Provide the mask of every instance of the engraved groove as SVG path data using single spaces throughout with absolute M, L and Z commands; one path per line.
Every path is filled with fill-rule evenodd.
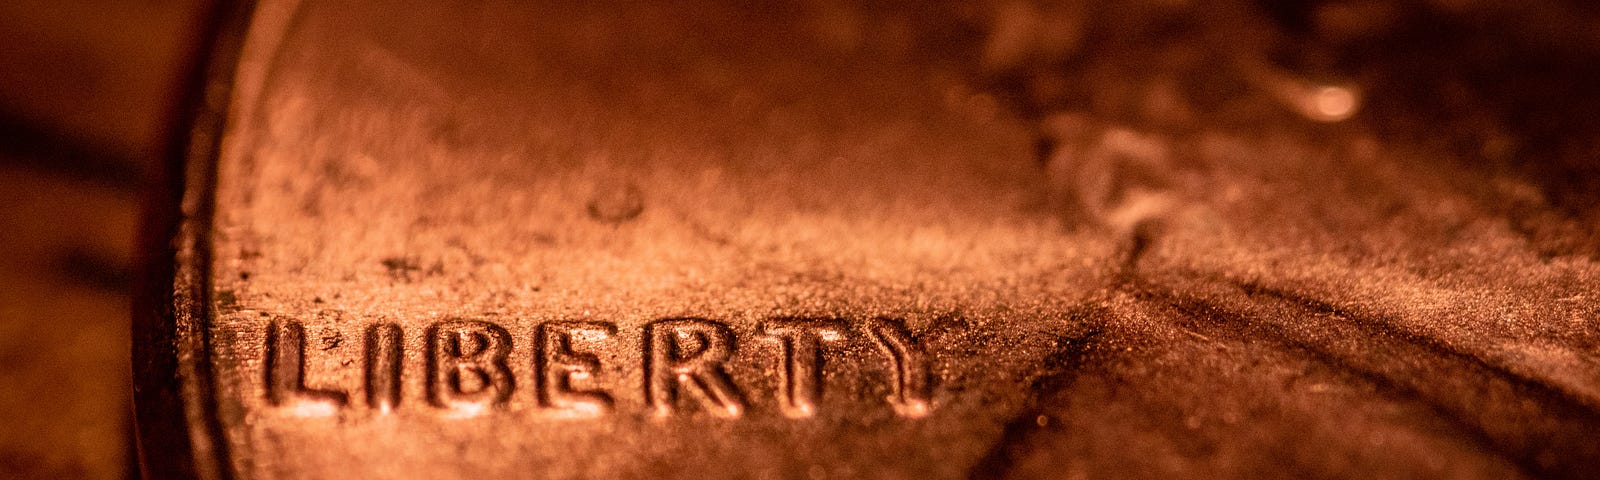
M 1007 421 L 1000 436 L 968 471 L 967 478 L 974 480 L 1002 479 L 1010 477 L 1018 460 L 1026 457 L 1030 451 L 1036 448 L 1037 436 L 1052 427 L 1040 424 L 1038 419 L 1047 412 L 1047 404 L 1055 397 L 1067 391 L 1084 371 L 1094 366 L 1091 362 L 1104 331 L 1102 326 L 1097 326 L 1076 337 L 1063 337 L 1057 341 L 1058 346 L 1044 361 L 1043 373 L 1030 381 L 1028 402 L 1021 412 Z
M 1214 305 L 1188 298 L 1143 291 L 1138 293 L 1142 299 L 1155 302 L 1155 306 L 1176 312 L 1190 320 L 1174 323 L 1179 327 L 1202 331 L 1207 337 L 1255 343 L 1268 342 L 1277 348 L 1303 356 L 1370 385 L 1381 395 L 1398 401 L 1417 404 L 1459 433 L 1484 452 L 1508 460 L 1526 475 L 1532 476 L 1536 468 L 1520 460 L 1519 456 L 1503 447 L 1487 431 L 1465 420 L 1454 410 L 1432 399 L 1428 395 L 1382 373 L 1362 368 L 1342 357 L 1293 338 L 1275 326 L 1255 324 L 1232 319 L 1231 314 Z
M 1235 336 L 1252 341 L 1268 341 L 1298 352 L 1369 383 L 1391 398 L 1419 404 L 1456 428 L 1481 449 L 1504 458 L 1531 476 L 1551 478 L 1584 478 L 1584 462 L 1600 460 L 1600 447 L 1591 442 L 1592 432 L 1600 429 L 1600 420 L 1589 408 L 1542 388 L 1531 388 L 1529 383 L 1447 350 L 1442 351 L 1430 343 L 1377 326 L 1381 321 L 1357 318 L 1318 300 L 1329 309 L 1309 308 L 1307 303 L 1269 296 L 1276 303 L 1301 311 L 1292 317 L 1302 323 L 1300 330 L 1284 327 L 1274 314 L 1237 311 L 1223 303 L 1161 292 L 1156 288 L 1141 288 L 1135 295 L 1157 302 L 1201 322 L 1189 322 L 1186 326 L 1208 330 L 1207 334 Z M 1360 352 L 1340 350 L 1340 345 L 1297 331 L 1339 332 L 1330 338 L 1367 338 Z M 1471 379 L 1482 394 L 1458 395 L 1433 381 L 1439 377 Z M 1413 359 L 1407 366 L 1395 361 L 1372 366 L 1371 351 L 1384 351 L 1390 356 Z M 1521 402 L 1497 403 L 1484 400 L 1501 394 L 1519 398 Z M 1544 428 L 1529 428 L 1528 422 L 1541 422 Z M 1555 449 L 1563 449 L 1562 455 L 1549 455 Z M 1329 317 L 1344 321 L 1317 321 Z M 1246 296 L 1255 300 L 1264 296 Z
M 1520 374 L 1499 363 L 1479 355 L 1464 351 L 1442 340 L 1397 328 L 1394 323 L 1380 318 L 1372 318 L 1356 315 L 1335 305 L 1320 300 L 1249 282 L 1236 283 L 1247 295 L 1268 297 L 1281 302 L 1291 303 L 1320 314 L 1336 316 L 1354 321 L 1375 335 L 1400 339 L 1459 362 L 1470 363 L 1517 385 L 1522 389 L 1546 396 L 1552 401 L 1570 404 L 1571 407 L 1585 409 L 1600 415 L 1600 407 L 1595 406 L 1591 400 L 1539 378 Z

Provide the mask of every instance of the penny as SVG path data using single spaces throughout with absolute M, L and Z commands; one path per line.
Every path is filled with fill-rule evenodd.
M 152 315 L 139 410 L 147 470 L 206 478 L 795 478 L 1220 477 L 1325 476 L 1580 477 L 1600 456 L 1600 369 L 1595 369 L 1594 263 L 1578 249 L 1543 253 L 1494 206 L 1543 184 L 1456 163 L 1429 142 L 1400 142 L 1349 126 L 1374 110 L 1383 90 L 1318 93 L 1311 119 L 1270 92 L 1240 87 L 1237 98 L 1204 98 L 1186 119 L 1140 120 L 1142 88 L 1166 102 L 1206 84 L 1251 85 L 1180 54 L 1204 41 L 1165 38 L 1166 54 L 1112 41 L 1129 58 L 1164 58 L 1205 76 L 1095 80 L 1105 102 L 1050 104 L 1070 112 L 977 116 L 950 96 L 982 83 L 912 48 L 945 37 L 943 17 L 916 9 L 865 9 L 819 1 L 800 14 L 783 7 L 708 0 L 670 5 L 325 3 L 263 2 L 240 31 L 236 70 L 219 66 L 210 131 L 201 117 L 174 228 L 164 316 Z M 848 33 L 898 25 L 901 43 Z M 1037 158 L 1041 130 L 1063 143 L 1047 162 Z M 1062 54 L 1098 51 L 1096 29 Z M 1578 218 L 1551 213 L 1551 224 L 1582 231 Z

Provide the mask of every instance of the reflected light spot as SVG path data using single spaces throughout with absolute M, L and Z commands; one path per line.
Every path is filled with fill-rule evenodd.
M 1324 86 L 1314 90 L 1307 100 L 1307 112 L 1313 119 L 1326 122 L 1335 122 L 1347 119 L 1354 115 L 1358 109 L 1360 100 L 1354 89 L 1336 86 Z
M 330 402 L 304 401 L 296 404 L 289 409 L 292 415 L 299 417 L 321 417 L 330 416 L 337 412 L 338 406 Z
M 894 405 L 894 409 L 899 415 L 909 418 L 921 418 L 927 416 L 930 410 L 927 402 L 919 399 L 907 400 L 901 403 Z
M 461 402 L 453 405 L 450 413 L 445 416 L 452 418 L 466 418 L 478 416 L 487 412 L 486 404 L 478 403 Z

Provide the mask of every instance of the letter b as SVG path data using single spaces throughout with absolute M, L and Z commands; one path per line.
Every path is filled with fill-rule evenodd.
M 462 320 L 449 320 L 433 325 L 428 332 L 428 374 L 427 391 L 430 403 L 439 407 L 497 405 L 507 403 L 514 388 L 513 378 L 506 359 L 512 347 L 511 335 L 503 328 L 489 322 Z

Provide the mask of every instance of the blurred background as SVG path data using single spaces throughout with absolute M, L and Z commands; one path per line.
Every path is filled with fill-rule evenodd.
M 1059 134 L 1058 124 L 1084 119 L 1064 112 L 1088 112 L 1091 119 L 1158 131 L 1179 131 L 1236 122 L 1236 128 L 1277 120 L 1355 124 L 1388 142 L 1443 142 L 1460 155 L 1436 160 L 1442 165 L 1530 182 L 1547 195 L 1536 202 L 1492 201 L 1545 254 L 1596 256 L 1596 193 L 1600 186 L 1600 122 L 1594 114 L 1600 75 L 1600 8 L 1585 2 L 1554 0 L 1171 0 L 1088 2 L 1015 1 L 955 2 L 795 0 L 773 10 L 815 25 L 817 40 L 847 49 L 891 49 L 915 60 L 947 64 L 1017 121 L 1036 126 L 1041 162 L 1078 139 Z M 121 478 L 130 472 L 128 312 L 141 208 L 179 129 L 175 128 L 215 4 L 204 0 L 97 2 L 78 0 L 12 0 L 0 3 L 0 358 L 0 478 Z
M 129 293 L 142 200 L 166 150 L 188 73 L 192 69 L 210 2 L 199 0 L 145 0 L 129 2 L 20 0 L 0 2 L 0 478 L 122 478 L 130 466 Z

